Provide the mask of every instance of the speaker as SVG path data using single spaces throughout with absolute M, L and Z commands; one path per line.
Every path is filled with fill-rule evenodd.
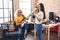
M 54 12 L 49 12 L 49 20 L 53 20 L 54 18 Z

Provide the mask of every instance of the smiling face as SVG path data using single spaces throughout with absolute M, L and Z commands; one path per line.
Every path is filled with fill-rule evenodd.
M 35 13 L 37 14 L 39 11 L 39 6 L 38 5 L 34 8 L 36 8 Z
M 22 15 L 22 11 L 20 10 L 19 9 L 17 14 L 18 16 Z

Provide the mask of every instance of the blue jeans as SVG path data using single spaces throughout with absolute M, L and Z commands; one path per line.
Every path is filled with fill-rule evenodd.
M 22 28 L 18 28 L 18 38 L 21 39 L 23 38 L 24 34 Z M 27 30 L 28 28 L 28 24 L 26 22 L 23 27 L 24 30 Z
M 22 29 L 20 28 L 18 28 L 18 39 L 21 39 L 22 37 Z
M 36 24 L 36 26 L 37 38 L 38 40 L 42 40 L 42 24 Z
M 29 23 L 25 23 L 24 26 L 24 30 L 28 30 L 29 25 L 27 24 Z

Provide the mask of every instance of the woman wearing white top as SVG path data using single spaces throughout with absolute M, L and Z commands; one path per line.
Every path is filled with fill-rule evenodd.
M 37 10 L 35 14 L 35 23 L 37 36 L 37 40 L 42 40 L 42 22 L 45 17 L 45 15 L 44 6 L 41 2 L 38 6 L 37 8 L 36 6 Z

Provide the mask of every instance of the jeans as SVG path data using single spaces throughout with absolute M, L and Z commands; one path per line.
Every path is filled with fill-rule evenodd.
M 22 37 L 22 29 L 20 28 L 18 28 L 18 39 L 21 39 Z
M 27 24 L 29 23 L 25 23 L 24 25 L 24 29 L 27 30 L 28 30 L 29 25 Z
M 28 24 L 26 22 L 22 28 L 18 28 L 18 37 L 19 39 L 23 39 L 24 35 L 24 31 L 28 29 Z
M 36 28 L 37 38 L 38 40 L 42 40 L 42 24 L 36 24 Z

